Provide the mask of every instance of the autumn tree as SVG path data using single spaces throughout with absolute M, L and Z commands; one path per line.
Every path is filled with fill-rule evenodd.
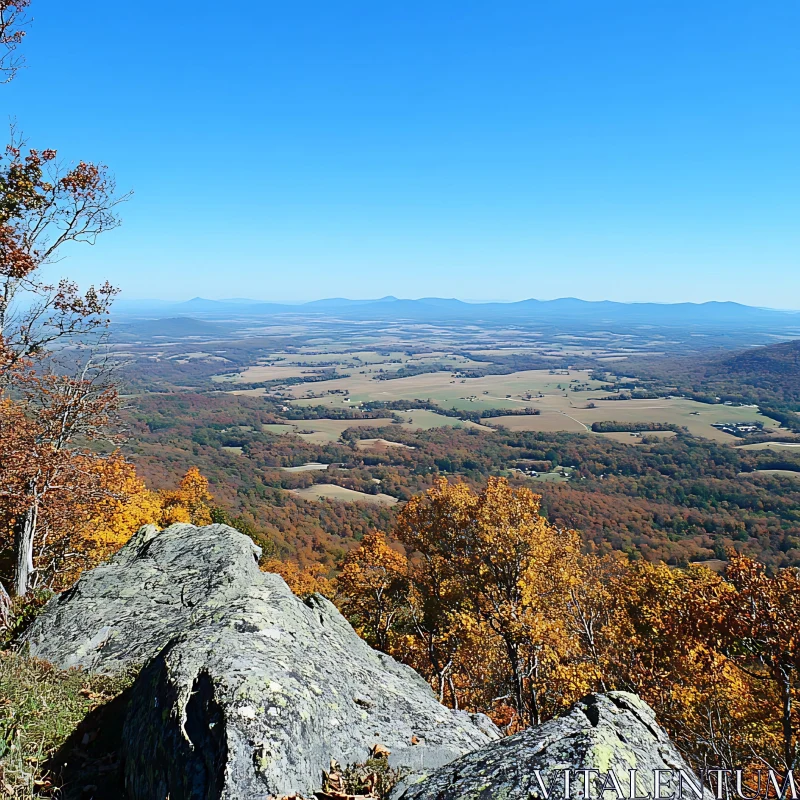
M 332 597 L 334 593 L 334 582 L 325 574 L 329 571 L 320 563 L 314 563 L 301 567 L 296 561 L 289 559 L 268 558 L 261 565 L 261 571 L 279 574 L 293 593 L 301 598 L 305 598 L 317 593 L 327 597 Z
M 10 521 L 13 543 L 13 593 L 20 597 L 28 591 L 35 568 L 34 559 L 41 516 L 44 510 L 50 516 L 63 514 L 63 506 L 87 501 L 102 492 L 98 485 L 98 473 L 89 466 L 103 457 L 89 447 L 93 442 L 113 440 L 118 393 L 103 369 L 95 369 L 90 362 L 76 378 L 16 367 L 14 371 L 14 399 L 6 398 L 0 407 L 0 497 L 5 515 Z
M 110 304 L 117 291 L 108 283 L 82 291 L 67 277 L 53 284 L 42 277 L 42 267 L 59 259 L 65 246 L 76 243 L 94 244 L 100 234 L 119 225 L 116 207 L 122 200 L 106 167 L 83 161 L 70 166 L 58 160 L 56 150 L 31 148 L 13 127 L 10 142 L 0 156 L 0 402 L 0 424 L 4 433 L 0 440 L 0 510 L 13 529 L 13 593 L 24 596 L 36 570 L 34 562 L 40 517 L 46 503 L 51 515 L 61 502 L 91 497 L 97 490 L 97 472 L 87 466 L 95 460 L 90 444 L 108 433 L 117 392 L 110 386 L 100 386 L 87 369 L 70 376 L 55 375 L 46 364 L 50 349 L 59 344 L 87 345 L 87 337 L 107 323 Z M 21 64 L 16 49 L 23 40 L 27 0 L 0 0 L 0 73 L 10 81 Z
M 653 707 L 659 719 L 684 754 L 697 766 L 740 766 L 747 763 L 755 750 L 766 743 L 763 708 L 764 698 L 760 688 L 733 667 L 722 654 L 696 633 L 696 619 L 709 611 L 697 600 L 722 582 L 720 576 L 701 566 L 679 569 L 637 560 L 623 569 L 614 569 L 601 579 L 607 610 L 601 620 L 593 654 L 601 670 L 604 685 L 609 689 L 622 689 L 636 693 Z
M 589 685 L 575 636 L 570 633 L 565 612 L 570 588 L 577 582 L 578 538 L 575 532 L 552 527 L 540 513 L 539 497 L 525 488 L 513 489 L 505 479 L 491 478 L 483 492 L 476 493 L 464 484 L 440 480 L 425 494 L 411 498 L 399 516 L 395 535 L 408 552 L 408 560 L 389 548 L 382 536 L 373 534 L 345 559 L 338 582 L 341 605 L 373 639 L 426 674 L 441 698 L 456 706 L 465 704 L 487 710 L 500 703 L 511 709 L 514 726 L 536 723 L 573 699 Z
M 765 695 L 773 694 L 772 702 L 767 698 L 766 707 L 773 711 L 773 719 L 779 720 L 780 742 L 776 756 L 781 759 L 786 770 L 796 769 L 800 752 L 797 732 L 800 726 L 796 703 L 800 682 L 800 576 L 796 569 L 786 568 L 769 575 L 764 565 L 740 554 L 731 553 L 724 579 L 702 587 L 695 599 L 696 614 L 693 619 L 694 627 L 709 645 L 717 650 L 747 678 L 763 685 Z
M 349 553 L 344 560 L 337 581 L 337 593 L 341 600 L 340 607 L 362 637 L 375 647 L 385 652 L 389 652 L 389 637 L 392 630 L 397 624 L 397 618 L 407 605 L 407 576 L 408 562 L 404 555 L 390 547 L 383 533 L 372 532 L 364 536 L 359 546 Z
M 44 502 L 38 519 L 38 530 L 32 562 L 35 568 L 32 584 L 36 589 L 45 588 L 58 591 L 69 587 L 83 571 L 99 564 L 119 549 L 141 525 L 155 522 L 161 513 L 159 494 L 146 488 L 130 463 L 117 451 L 105 457 L 87 459 L 79 465 L 84 474 L 83 483 L 76 486 L 77 490 L 55 502 L 53 495 Z
M 701 566 L 678 569 L 641 560 L 632 562 L 621 554 L 599 556 L 581 552 L 578 534 L 552 525 L 541 514 L 538 497 L 525 488 L 513 489 L 504 479 L 490 479 L 481 492 L 441 479 L 426 493 L 412 498 L 399 515 L 394 535 L 406 550 L 407 558 L 392 548 L 384 537 L 373 533 L 343 560 L 337 583 L 337 603 L 366 638 L 422 672 L 445 703 L 488 713 L 509 731 L 555 716 L 588 691 L 622 689 L 638 693 L 651 705 L 678 745 L 696 766 L 742 766 L 760 757 L 792 763 L 797 747 L 798 587 L 796 570 L 769 576 L 761 564 L 734 556 L 724 577 Z
M 208 488 L 208 480 L 202 475 L 197 467 L 190 467 L 181 480 L 179 486 L 176 490 L 164 490 L 160 491 L 161 507 L 159 523 L 164 526 L 181 522 L 199 525 L 209 525 L 212 521 L 212 517 L 210 503 L 214 500 Z
M 107 323 L 108 310 L 117 291 L 108 283 L 81 292 L 75 283 L 65 278 L 54 285 L 41 277 L 41 268 L 57 259 L 64 245 L 71 243 L 94 244 L 98 235 L 120 224 L 114 208 L 126 198 L 116 196 L 114 183 L 105 167 L 85 162 L 69 167 L 58 162 L 56 151 L 30 149 L 13 130 L 12 140 L 0 158 L 0 382 L 8 380 L 17 364 L 42 355 L 57 342 L 81 340 Z
M 17 51 L 25 36 L 26 31 L 24 29 L 27 23 L 26 12 L 30 4 L 30 0 L 0 0 L 0 82 L 6 83 L 12 80 L 25 61 L 18 55 Z

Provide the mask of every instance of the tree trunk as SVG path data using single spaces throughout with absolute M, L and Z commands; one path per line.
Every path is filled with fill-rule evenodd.
M 781 683 L 782 705 L 782 721 L 784 744 L 784 755 L 786 763 L 786 771 L 792 771 L 794 764 L 794 755 L 792 721 L 792 705 L 791 684 L 788 675 L 781 669 L 782 677 Z
M 14 595 L 21 597 L 27 594 L 31 577 L 34 571 L 33 558 L 34 539 L 38 520 L 38 503 L 34 502 L 30 507 L 17 518 L 14 525 L 14 578 L 12 590 Z
M 0 630 L 11 628 L 11 608 L 12 604 L 11 599 L 2 583 L 0 583 Z

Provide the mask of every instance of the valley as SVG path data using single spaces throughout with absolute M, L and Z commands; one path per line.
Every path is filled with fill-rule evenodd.
M 215 328 L 200 339 L 192 322 L 187 336 L 130 339 L 135 321 L 111 351 L 128 386 L 132 439 L 128 449 L 138 468 L 154 485 L 174 480 L 194 464 L 210 479 L 216 497 L 261 530 L 283 556 L 331 567 L 370 529 L 390 531 L 398 508 L 442 475 L 479 487 L 494 474 L 541 493 L 550 519 L 583 532 L 588 547 L 677 564 L 722 559 L 732 546 L 778 566 L 800 564 L 800 481 L 800 429 L 792 423 L 797 404 L 782 369 L 751 387 L 743 370 L 713 366 L 741 356 L 745 366 L 759 353 L 783 363 L 785 347 L 794 346 L 791 328 L 613 325 L 598 329 L 581 322 L 536 324 L 532 320 L 469 321 L 354 318 L 330 315 L 269 315 L 261 320 L 208 318 Z

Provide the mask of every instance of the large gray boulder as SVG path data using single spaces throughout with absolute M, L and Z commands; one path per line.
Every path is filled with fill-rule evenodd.
M 375 743 L 389 748 L 393 765 L 424 773 L 500 737 L 487 717 L 452 711 L 439 704 L 426 682 L 411 669 L 368 647 L 329 601 L 317 595 L 304 602 L 293 595 L 279 575 L 261 573 L 256 563 L 259 553 L 249 538 L 222 524 L 199 528 L 183 524 L 165 529 L 143 528 L 111 561 L 83 575 L 73 589 L 53 599 L 26 635 L 31 653 L 63 667 L 78 666 L 95 672 L 116 673 L 131 667 L 143 667 L 131 691 L 123 738 L 125 785 L 129 800 L 216 800 L 261 800 L 270 795 L 312 794 L 332 758 L 343 764 L 364 761 Z
M 699 797 L 687 782 L 693 779 L 691 770 L 657 722 L 651 708 L 637 696 L 626 692 L 615 691 L 587 696 L 563 716 L 496 742 L 456 759 L 419 782 L 399 788 L 393 796 L 401 800 L 525 800 L 545 797 L 547 789 L 551 798 L 564 798 L 564 772 L 569 769 L 569 796 L 573 798 L 666 797 L 672 795 L 693 798 Z M 654 780 L 659 780 L 661 791 L 654 791 Z M 683 783 L 682 793 L 677 791 L 680 779 Z M 711 800 L 711 795 L 706 788 L 705 797 Z M 631 791 L 631 771 L 635 785 Z M 613 786 L 615 778 L 621 793 Z

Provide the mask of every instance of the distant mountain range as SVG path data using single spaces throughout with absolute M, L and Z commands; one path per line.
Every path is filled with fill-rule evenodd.
M 469 303 L 450 298 L 402 299 L 389 296 L 373 300 L 352 300 L 345 298 L 330 298 L 302 304 L 283 304 L 243 299 L 213 300 L 197 297 L 185 302 L 173 303 L 162 301 L 119 301 L 114 309 L 118 317 L 193 316 L 216 319 L 255 318 L 279 315 L 326 315 L 344 319 L 381 320 L 502 322 L 560 322 L 577 321 L 599 325 L 622 324 L 650 324 L 658 326 L 727 326 L 739 324 L 760 326 L 800 327 L 800 312 L 784 311 L 753 307 L 731 302 L 684 303 L 672 304 L 648 303 L 624 303 L 609 301 L 586 301 L 574 298 L 564 298 L 546 301 L 532 299 L 516 302 Z

